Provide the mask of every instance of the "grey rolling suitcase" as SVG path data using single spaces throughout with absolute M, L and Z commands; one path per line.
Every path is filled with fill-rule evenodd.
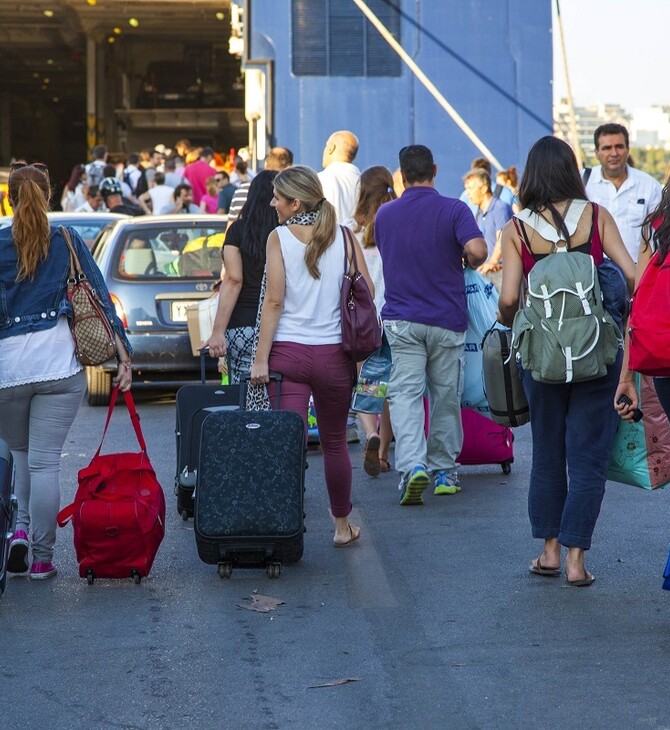
M 211 413 L 202 421 L 199 464 L 195 494 L 194 528 L 198 553 L 204 562 L 217 565 L 220 577 L 225 578 L 231 575 L 233 568 L 266 568 L 269 577 L 279 577 L 282 563 L 295 563 L 301 559 L 303 551 L 304 515 L 305 434 L 303 419 L 295 412 L 278 410 L 268 411 L 220 410 Z
M 508 427 L 517 427 L 528 423 L 530 419 L 530 412 L 514 355 L 510 356 L 511 348 L 511 330 L 494 325 L 484 336 L 482 343 L 483 370 L 484 388 L 492 419 L 497 424 Z
M 6 442 L 0 440 L 0 595 L 4 592 L 7 574 L 7 564 L 9 549 L 9 543 L 14 533 L 17 513 L 17 500 L 13 493 L 13 459 Z

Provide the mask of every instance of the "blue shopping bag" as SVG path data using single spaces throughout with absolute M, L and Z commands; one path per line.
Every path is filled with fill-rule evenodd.
M 385 333 L 382 333 L 382 346 L 364 361 L 355 387 L 351 406 L 351 410 L 355 412 L 375 414 L 381 414 L 386 400 L 391 370 L 391 350 Z
M 461 399 L 461 407 L 470 408 L 490 417 L 489 405 L 485 393 L 483 378 L 483 365 L 482 342 L 485 335 L 497 318 L 499 295 L 493 284 L 468 266 L 464 271 L 466 296 L 468 315 L 468 327 L 465 338 L 464 367 L 464 384 Z

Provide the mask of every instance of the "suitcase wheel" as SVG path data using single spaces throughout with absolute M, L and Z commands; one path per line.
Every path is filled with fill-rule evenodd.
M 135 584 L 138 585 L 141 583 L 141 577 L 136 569 L 131 570 L 131 576 Z
M 226 579 L 231 577 L 232 573 L 232 564 L 229 562 L 226 562 L 218 564 L 218 574 L 221 579 Z
M 510 461 L 506 461 L 501 463 L 501 466 L 502 470 L 505 475 L 509 475 L 511 472 L 511 463 Z
M 281 571 L 281 563 L 277 562 L 268 563 L 266 570 L 267 570 L 267 574 L 269 578 L 279 578 Z
M 95 578 L 94 572 L 90 569 L 88 569 L 85 576 L 87 581 L 88 586 L 89 585 L 93 585 Z

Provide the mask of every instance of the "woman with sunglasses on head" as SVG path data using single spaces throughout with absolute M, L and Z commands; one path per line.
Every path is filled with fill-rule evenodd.
M 65 296 L 70 265 L 69 249 L 59 229 L 50 226 L 47 215 L 51 190 L 46 166 L 35 164 L 15 163 L 10 169 L 8 188 L 14 215 L 11 227 L 0 230 L 0 357 L 0 437 L 8 443 L 15 462 L 16 493 L 19 503 L 17 528 L 9 546 L 8 572 L 28 575 L 33 579 L 50 578 L 56 574 L 53 555 L 56 533 L 56 519 L 60 503 L 60 465 L 63 446 L 86 389 L 85 370 L 76 357 L 68 322 L 72 310 Z M 122 324 L 116 315 L 101 274 L 80 236 L 72 229 L 68 229 L 84 272 L 93 286 L 114 329 L 119 363 L 115 380 L 125 392 L 131 387 L 130 349 Z M 28 554 L 32 547 L 32 563 L 29 569 Z
M 306 434 L 309 397 L 313 395 L 324 462 L 325 479 L 335 526 L 334 547 L 346 547 L 358 541 L 360 528 L 350 523 L 352 470 L 347 441 L 347 421 L 352 390 L 352 362 L 343 349 L 340 303 L 346 253 L 350 263 L 353 255 L 352 245 L 356 247 L 358 268 L 374 297 L 374 290 L 360 246 L 355 241 L 347 242 L 342 227 L 338 227 L 335 208 L 325 199 L 319 176 L 307 166 L 294 166 L 279 173 L 275 179 L 272 203 L 280 224 L 267 238 L 267 289 L 263 305 L 258 346 L 251 372 L 251 382 L 255 384 L 269 383 L 269 370 L 282 374 L 281 397 L 282 406 L 299 414 L 303 419 Z M 274 383 L 267 389 L 274 406 L 275 392 Z

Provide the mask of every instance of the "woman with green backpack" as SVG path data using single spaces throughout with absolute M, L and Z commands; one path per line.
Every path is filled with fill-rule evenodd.
M 590 586 L 596 578 L 584 568 L 584 554 L 591 546 L 592 535 L 602 502 L 609 458 L 618 418 L 611 406 L 621 369 L 623 339 L 619 327 L 603 303 L 612 299 L 609 282 L 601 294 L 598 270 L 606 256 L 620 268 L 631 292 L 636 270 L 611 215 L 602 207 L 589 203 L 572 149 L 564 142 L 549 135 L 538 140 L 530 150 L 519 190 L 521 209 L 503 229 L 503 281 L 499 304 L 499 321 L 514 327 L 512 345 L 530 408 L 533 451 L 529 493 L 529 513 L 533 536 L 545 541 L 542 553 L 529 565 L 531 574 L 552 578 L 561 576 L 561 546 L 568 547 L 564 568 L 568 586 Z M 520 292 L 523 281 L 528 291 L 520 310 Z

